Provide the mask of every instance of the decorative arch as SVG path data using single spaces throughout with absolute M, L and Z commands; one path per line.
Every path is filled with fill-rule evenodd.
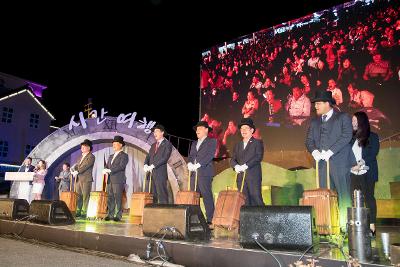
M 127 198 L 133 192 L 141 191 L 143 181 L 144 173 L 142 168 L 144 159 L 155 140 L 153 134 L 149 131 L 145 132 L 143 128 L 137 128 L 141 125 L 136 122 L 132 124 L 132 128 L 128 123 L 118 123 L 116 117 L 106 117 L 104 121 L 99 123 L 99 120 L 94 118 L 86 119 L 86 127 L 79 126 L 69 129 L 69 125 L 60 128 L 49 135 L 39 143 L 29 155 L 33 160 L 35 165 L 41 158 L 46 161 L 48 168 L 48 173 L 46 177 L 46 186 L 44 194 L 46 198 L 57 198 L 53 195 L 56 191 L 54 177 L 58 175 L 63 162 L 68 161 L 73 164 L 80 153 L 80 144 L 85 139 L 90 139 L 93 143 L 93 152 L 96 157 L 96 162 L 93 171 L 94 182 L 92 186 L 92 190 L 101 190 L 102 172 L 104 162 L 112 152 L 112 141 L 115 135 L 122 135 L 126 144 L 123 150 L 129 154 L 129 162 L 126 171 L 128 189 L 127 190 Z M 168 178 L 171 191 L 170 198 L 175 198 L 176 194 L 187 182 L 187 170 L 186 163 L 184 159 L 174 146 L 172 153 L 168 163 Z

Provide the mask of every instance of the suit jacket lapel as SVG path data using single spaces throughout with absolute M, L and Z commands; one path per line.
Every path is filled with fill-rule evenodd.
M 86 159 L 88 155 L 87 155 L 82 159 L 83 156 L 80 157 L 79 162 L 79 166 L 81 166 L 84 162 Z
M 248 147 L 253 143 L 253 137 L 251 137 L 248 142 L 245 149 L 243 150 L 246 151 L 247 151 Z M 244 146 L 244 142 L 243 144 L 242 148 Z
M 242 153 L 244 150 L 244 144 L 243 139 L 241 142 L 240 140 L 239 147 L 239 153 Z
M 206 137 L 200 145 L 198 150 L 196 151 L 198 152 L 203 148 L 205 143 L 208 141 L 208 137 Z M 197 147 L 197 142 L 196 145 Z
M 337 119 L 338 114 L 339 113 L 334 110 L 331 118 L 329 118 L 333 120 L 332 121 Z M 329 123 L 329 120 L 328 121 Z
M 239 163 L 242 163 L 244 160 L 244 144 L 243 140 L 239 142 L 238 147 L 238 159 Z
M 157 154 L 160 150 L 160 149 L 166 141 L 164 139 L 160 144 L 156 152 L 156 150 L 155 150 L 157 142 L 155 144 L 154 150 L 154 154 Z
M 110 166 L 114 164 L 116 162 L 117 162 L 118 157 L 119 157 L 122 152 L 123 151 L 119 152 L 115 157 L 113 161 L 111 157 L 111 159 Z

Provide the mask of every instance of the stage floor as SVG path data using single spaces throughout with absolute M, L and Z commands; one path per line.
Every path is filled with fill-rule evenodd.
M 48 242 L 53 242 L 69 246 L 80 247 L 127 256 L 132 253 L 144 256 L 149 238 L 143 235 L 141 226 L 131 224 L 125 215 L 122 222 L 78 220 L 74 225 L 64 226 L 57 226 L 41 225 L 30 223 L 0 220 L 0 234 L 15 233 L 27 238 L 33 238 Z M 213 238 L 207 242 L 189 242 L 177 240 L 165 240 L 164 244 L 168 253 L 176 263 L 188 266 L 225 266 L 245 266 L 243 262 L 250 263 L 246 266 L 276 266 L 277 264 L 271 257 L 262 250 L 248 249 L 243 249 L 236 238 Z M 311 253 L 307 253 L 303 260 L 318 257 L 319 265 L 326 266 L 343 266 L 348 252 L 347 244 L 345 243 L 343 251 L 331 244 L 322 241 L 318 251 Z M 390 265 L 390 261 L 386 258 L 382 248 L 381 233 L 390 233 L 390 243 L 400 243 L 400 229 L 398 225 L 378 225 L 376 239 L 372 241 L 373 251 L 373 258 L 371 262 L 363 265 Z M 294 262 L 301 256 L 302 252 L 275 251 L 271 250 L 282 262 L 284 266 Z

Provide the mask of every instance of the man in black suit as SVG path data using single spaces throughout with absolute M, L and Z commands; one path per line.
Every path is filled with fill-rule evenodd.
M 105 219 L 107 221 L 111 219 L 115 221 L 120 221 L 122 217 L 122 213 L 123 209 L 122 204 L 122 197 L 124 188 L 126 181 L 125 170 L 129 160 L 128 154 L 123 151 L 122 150 L 125 145 L 123 137 L 116 135 L 113 140 L 112 143 L 114 154 L 110 155 L 105 168 L 103 172 L 108 174 L 107 185 L 107 198 L 108 214 Z
M 332 92 L 328 91 L 316 91 L 315 98 L 311 101 L 315 104 L 316 112 L 318 117 L 312 119 L 306 138 L 306 145 L 307 149 L 312 155 L 319 167 L 320 180 L 319 183 L 321 188 L 327 188 L 326 168 L 328 160 L 330 165 L 330 185 L 331 189 L 336 189 L 338 195 L 340 219 L 340 226 L 342 230 L 346 230 L 347 218 L 347 207 L 351 207 L 350 190 L 350 172 L 351 164 L 350 159 L 351 147 L 350 142 L 352 138 L 352 124 L 350 116 L 346 113 L 335 111 L 333 108 L 335 101 L 332 96 Z
M 27 157 L 24 162 L 24 166 L 21 167 L 18 172 L 33 172 L 35 167 L 32 164 L 32 159 L 31 157 Z
M 236 144 L 233 153 L 230 164 L 238 175 L 237 184 L 239 190 L 241 189 L 244 175 L 245 172 L 245 178 L 243 188 L 243 192 L 246 197 L 246 206 L 263 206 L 264 204 L 261 193 L 262 175 L 261 162 L 263 158 L 264 149 L 262 140 L 256 139 L 252 136 L 256 128 L 251 118 L 243 118 L 239 125 L 240 130 L 243 140 Z
M 86 138 L 81 144 L 81 150 L 82 154 L 77 160 L 76 164 L 71 168 L 73 176 L 77 177 L 76 191 L 78 196 L 77 202 L 77 206 L 76 217 L 86 218 L 86 215 L 93 178 L 92 174 L 95 161 L 95 157 L 92 153 L 92 142 Z
M 198 183 L 197 190 L 202 195 L 206 211 L 207 222 L 211 224 L 214 212 L 214 201 L 212 191 L 212 182 L 214 174 L 213 159 L 216 152 L 217 140 L 208 137 L 208 133 L 212 131 L 212 128 L 204 121 L 200 121 L 193 127 L 196 132 L 198 140 L 192 142 L 188 162 L 188 168 L 191 173 L 191 184 L 194 184 L 196 172 L 198 176 Z
M 144 170 L 147 174 L 148 171 L 152 177 L 152 186 L 151 190 L 153 193 L 153 199 L 154 203 L 168 204 L 168 193 L 167 184 L 168 180 L 167 163 L 169 159 L 172 152 L 172 145 L 168 140 L 164 138 L 165 130 L 164 126 L 160 124 L 156 124 L 152 130 L 156 141 L 151 147 L 146 157 L 144 166 Z

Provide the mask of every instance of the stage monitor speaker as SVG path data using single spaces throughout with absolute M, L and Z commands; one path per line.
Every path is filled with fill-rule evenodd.
M 33 200 L 30 206 L 29 214 L 35 217 L 31 220 L 34 222 L 43 224 L 60 225 L 65 225 L 74 224 L 75 222 L 74 218 L 70 211 L 66 205 L 65 202 L 57 200 Z
M 150 204 L 145 206 L 143 214 L 143 234 L 146 236 L 155 237 L 159 237 L 163 236 L 170 239 L 199 240 L 210 240 L 210 230 L 201 211 L 199 206 L 195 205 L 184 205 L 162 204 Z
M 255 239 L 266 248 L 271 249 L 280 249 L 304 251 L 314 245 L 316 246 L 319 242 L 316 230 L 312 207 L 310 206 L 264 206 L 260 207 L 242 207 L 240 214 L 240 244 L 246 248 L 260 248 L 255 241 Z M 314 251 L 318 248 L 315 246 Z
M 24 199 L 16 199 L 8 198 L 6 199 L 0 199 L 0 219 L 6 219 L 10 220 L 21 219 L 28 216 L 29 214 L 29 203 Z

